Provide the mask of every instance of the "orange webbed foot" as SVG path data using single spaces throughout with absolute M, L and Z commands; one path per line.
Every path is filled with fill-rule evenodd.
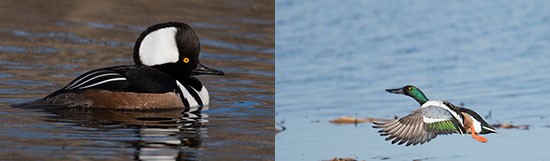
M 474 128 L 473 125 L 470 127 L 472 138 L 480 142 L 485 143 L 487 142 L 487 139 L 485 137 L 481 136 L 476 133 Z
M 484 143 L 488 142 L 487 141 L 487 139 L 485 137 L 477 135 L 472 135 L 472 139 L 473 138 L 478 141 Z

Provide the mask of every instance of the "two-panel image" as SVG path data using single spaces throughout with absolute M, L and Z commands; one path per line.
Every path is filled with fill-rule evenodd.
M 78 1 L 21 1 L 7 0 L 0 2 L 0 81 L 0 160 L 13 161 L 74 161 L 117 160 L 170 161 L 190 160 L 211 161 L 369 161 L 375 160 L 426 161 L 549 160 L 550 107 L 550 43 L 550 1 L 458 1 L 302 0 L 252 0 Z

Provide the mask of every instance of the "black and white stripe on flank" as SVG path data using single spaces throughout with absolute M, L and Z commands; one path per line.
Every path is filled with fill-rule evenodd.
M 92 71 L 84 74 L 80 76 L 65 86 L 63 89 L 67 90 L 78 89 L 85 89 L 90 88 L 107 83 L 117 81 L 126 81 L 126 78 L 120 74 L 116 72 L 109 70 L 98 70 L 96 71 Z
M 185 112 L 201 110 L 203 103 L 202 99 L 199 95 L 197 90 L 188 85 L 183 85 L 178 81 L 176 81 L 176 83 L 178 87 L 176 90 L 176 92 L 180 97 L 183 102 L 183 103 L 186 108 Z

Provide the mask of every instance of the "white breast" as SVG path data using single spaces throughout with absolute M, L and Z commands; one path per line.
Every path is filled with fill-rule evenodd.
M 199 92 L 199 96 L 201 97 L 203 104 L 204 105 L 208 105 L 209 103 L 209 94 L 206 88 L 205 87 L 204 85 L 201 90 Z
M 198 91 L 192 87 L 190 88 L 192 91 L 187 90 L 179 81 L 176 81 L 177 84 L 179 88 L 182 91 L 183 97 L 186 99 L 181 101 L 183 101 L 187 100 L 189 104 L 190 107 L 196 107 L 200 106 L 198 102 L 202 102 L 202 105 L 205 106 L 209 104 L 209 94 L 207 90 L 203 85 L 201 89 L 201 90 Z M 192 95 L 191 93 L 195 93 L 199 96 L 197 98 Z

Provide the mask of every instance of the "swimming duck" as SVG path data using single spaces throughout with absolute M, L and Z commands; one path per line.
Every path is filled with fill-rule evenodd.
M 405 144 L 406 146 L 426 143 L 433 139 L 438 135 L 443 134 L 449 134 L 458 133 L 462 135 L 467 133 L 471 134 L 472 138 L 483 143 L 487 142 L 486 138 L 477 134 L 497 133 L 495 129 L 484 120 L 475 111 L 465 108 L 456 106 L 449 102 L 444 100 L 429 100 L 420 89 L 412 85 L 408 85 L 401 88 L 393 89 L 386 89 L 387 92 L 398 94 L 403 94 L 411 97 L 417 101 L 420 105 L 420 108 L 412 112 L 408 115 L 393 121 L 382 123 L 374 122 L 374 128 L 382 128 L 379 132 L 381 136 L 388 136 L 385 140 L 387 141 L 392 140 L 392 144 L 398 143 L 398 145 Z
M 179 22 L 167 22 L 150 26 L 141 33 L 134 46 L 133 53 L 134 65 L 124 65 L 91 70 L 79 76 L 65 86 L 42 99 L 32 102 L 33 105 L 40 105 L 89 108 L 135 110 L 182 109 L 189 111 L 196 111 L 209 104 L 209 93 L 202 83 L 194 76 L 203 74 L 216 75 L 224 75 L 223 71 L 208 68 L 199 61 L 200 45 L 199 39 L 194 30 L 187 24 Z

